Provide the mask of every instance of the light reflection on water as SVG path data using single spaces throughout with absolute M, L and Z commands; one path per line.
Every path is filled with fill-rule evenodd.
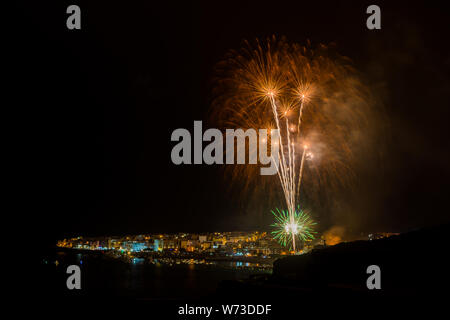
M 200 297 L 209 295 L 214 293 L 220 282 L 227 280 L 240 280 L 247 279 L 254 274 L 265 274 L 270 273 L 271 269 L 263 270 L 253 267 L 256 263 L 237 261 L 216 261 L 212 264 L 178 263 L 171 266 L 165 263 L 152 263 L 147 259 L 135 257 L 128 260 L 109 258 L 101 254 L 68 252 L 64 255 L 54 255 L 59 262 L 59 266 L 49 263 L 45 265 L 54 268 L 55 282 L 65 284 L 66 276 L 65 271 L 68 265 L 77 264 L 81 266 L 83 281 L 83 293 L 96 295 L 100 294 L 105 295 L 135 296 L 140 298 L 149 299 L 193 297 Z M 52 258 L 48 257 L 48 261 L 52 262 Z

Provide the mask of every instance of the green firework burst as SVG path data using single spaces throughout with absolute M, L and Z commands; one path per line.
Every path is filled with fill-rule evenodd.
M 270 225 L 276 229 L 272 233 L 274 239 L 276 240 L 282 245 L 291 249 L 292 237 L 293 236 L 303 241 L 315 239 L 314 234 L 317 233 L 313 230 L 313 226 L 317 224 L 311 219 L 309 215 L 298 207 L 298 209 L 294 213 L 294 223 L 291 223 L 291 219 L 287 210 L 280 210 L 277 208 L 271 211 L 275 218 L 275 223 Z

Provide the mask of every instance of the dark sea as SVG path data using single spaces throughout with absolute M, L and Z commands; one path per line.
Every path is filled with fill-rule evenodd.
M 134 259 L 128 261 L 107 257 L 101 252 L 79 252 L 75 250 L 56 250 L 41 257 L 42 279 L 46 286 L 47 292 L 50 296 L 59 297 L 78 295 L 94 299 L 98 298 L 119 297 L 147 300 L 200 299 L 208 297 L 215 293 L 220 283 L 227 280 L 244 280 L 255 274 L 267 274 L 271 271 L 245 268 L 233 268 L 235 263 L 241 265 L 243 263 L 231 262 L 224 262 L 218 265 L 184 264 L 173 264 L 172 266 L 164 264 L 153 264 L 144 259 Z M 74 264 L 79 265 L 81 270 L 81 290 L 67 290 L 66 281 L 69 276 L 66 272 L 68 266 Z

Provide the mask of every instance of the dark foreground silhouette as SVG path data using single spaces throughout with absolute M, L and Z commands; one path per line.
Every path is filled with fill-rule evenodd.
M 251 279 L 247 281 L 223 281 L 217 293 L 223 296 L 237 295 L 258 300 L 262 298 L 301 301 L 320 301 L 324 302 L 335 301 L 375 301 L 390 302 L 398 300 L 407 301 L 414 298 L 448 297 L 447 291 L 449 287 L 450 267 L 448 235 L 450 228 L 450 223 L 430 228 L 418 230 L 386 238 L 375 240 L 349 242 L 314 250 L 306 254 L 282 258 L 274 262 L 273 274 L 270 276 Z M 381 290 L 369 290 L 366 283 L 371 274 L 367 274 L 367 267 L 375 264 L 381 269 Z

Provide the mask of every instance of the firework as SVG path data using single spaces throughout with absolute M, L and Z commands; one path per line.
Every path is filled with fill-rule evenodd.
M 298 204 L 306 199 L 322 203 L 326 202 L 326 192 L 336 194 L 338 189 L 351 187 L 355 176 L 353 169 L 358 160 L 357 151 L 363 152 L 367 144 L 367 136 L 371 134 L 368 118 L 374 118 L 371 113 L 372 101 L 369 91 L 362 85 L 356 72 L 349 64 L 348 59 L 333 54 L 323 45 L 314 50 L 273 38 L 263 42 L 257 41 L 255 48 L 246 42 L 245 48 L 238 52 L 232 51 L 229 58 L 219 65 L 221 76 L 217 81 L 213 115 L 225 127 L 262 129 L 278 129 L 280 134 L 278 139 L 279 153 L 271 155 L 279 158 L 278 177 L 290 222 L 294 225 Z M 274 194 L 273 178 L 260 176 L 258 165 L 230 166 L 231 174 L 227 174 L 233 180 L 244 181 L 247 190 L 262 190 L 266 197 Z M 295 251 L 295 233 L 291 230 L 292 245 Z
M 295 250 L 294 245 L 291 247 L 291 244 L 296 244 L 295 243 L 297 238 L 302 241 L 310 240 L 314 240 L 314 234 L 317 233 L 313 230 L 313 226 L 317 224 L 303 211 L 299 207 L 295 210 L 292 216 L 288 211 L 276 209 L 272 212 L 275 218 L 275 223 L 270 225 L 276 229 L 272 233 L 274 238 L 281 244 L 291 248 Z

